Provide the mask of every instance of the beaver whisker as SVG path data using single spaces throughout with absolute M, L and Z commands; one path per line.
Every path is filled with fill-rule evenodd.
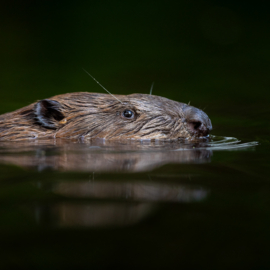
M 154 82 L 153 82 L 150 89 L 150 95 L 152 95 L 153 85 L 154 87 Z
M 96 83 L 100 86 L 108 93 L 121 103 L 124 104 L 112 94 L 102 85 L 88 72 L 83 68 L 82 68 Z

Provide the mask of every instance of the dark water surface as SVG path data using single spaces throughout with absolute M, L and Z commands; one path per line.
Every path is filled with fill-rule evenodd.
M 181 142 L 139 141 L 113 142 L 98 140 L 82 143 L 67 141 L 2 142 L 0 146 L 0 170 L 1 174 L 0 207 L 1 267 L 12 267 L 17 268 L 31 267 L 56 269 L 77 267 L 81 268 L 102 269 L 115 265 L 130 268 L 173 268 L 177 265 L 186 268 L 200 267 L 221 268 L 225 269 L 232 265 L 256 269 L 260 266 L 270 265 L 268 253 L 270 217 L 269 199 L 270 187 L 268 174 L 269 162 L 268 147 L 257 142 L 242 142 L 232 137 L 211 136 L 211 141 L 198 143 Z

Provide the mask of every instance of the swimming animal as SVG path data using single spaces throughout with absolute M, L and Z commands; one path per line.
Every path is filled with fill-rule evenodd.
M 94 138 L 100 138 L 110 140 L 124 140 L 128 139 L 141 140 L 176 140 L 180 139 L 195 140 L 206 137 L 212 129 L 212 125 L 210 120 L 206 113 L 199 109 L 189 105 L 158 96 L 145 94 L 117 95 L 83 92 L 77 92 L 59 95 L 46 99 L 41 100 L 15 111 L 0 115 L 0 141 L 13 141 L 35 139 L 63 138 L 84 140 Z

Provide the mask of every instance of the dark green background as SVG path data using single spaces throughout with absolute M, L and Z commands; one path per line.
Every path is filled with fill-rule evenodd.
M 189 102 L 193 105 L 205 109 L 213 120 L 214 126 L 218 125 L 227 117 L 243 120 L 249 125 L 247 116 L 261 120 L 268 111 L 269 95 L 270 54 L 269 15 L 268 1 L 174 1 L 33 1 L 2 1 L 0 5 L 0 31 L 1 35 L 0 52 L 1 70 L 0 91 L 1 113 L 15 109 L 39 99 L 66 92 L 83 91 L 104 92 L 83 72 L 82 67 L 86 69 L 113 93 L 129 94 L 135 92 L 148 93 L 152 82 L 155 82 L 153 93 L 184 102 Z

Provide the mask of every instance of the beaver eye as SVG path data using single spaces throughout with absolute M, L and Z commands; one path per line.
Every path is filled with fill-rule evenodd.
M 130 110 L 126 109 L 123 113 L 123 115 L 125 118 L 129 118 L 130 119 L 134 117 L 134 113 Z

